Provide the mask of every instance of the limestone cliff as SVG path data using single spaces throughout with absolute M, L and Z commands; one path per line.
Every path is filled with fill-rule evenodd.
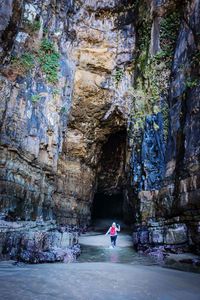
M 63 1 L 59 4 L 49 1 L 34 3 L 30 2 L 21 4 L 21 10 L 15 11 L 14 3 L 4 4 L 8 20 L 3 24 L 5 28 L 2 39 L 2 57 L 4 61 L 2 68 L 2 117 L 1 136 L 2 154 L 1 207 L 6 213 L 11 212 L 16 216 L 26 220 L 33 219 L 41 216 L 46 219 L 55 217 L 61 222 L 75 223 L 79 221 L 89 222 L 90 208 L 95 190 L 97 168 L 100 159 L 102 147 L 110 135 L 125 129 L 128 117 L 129 106 L 126 95 L 128 89 L 131 85 L 131 65 L 135 43 L 135 36 L 133 22 L 133 12 L 131 3 L 111 2 L 107 4 L 103 2 L 89 1 L 76 1 L 67 4 Z M 6 23 L 13 23 L 17 17 L 16 34 Z M 9 50 L 7 43 L 9 29 L 13 31 L 9 43 Z
M 159 101 L 163 122 L 156 119 L 155 114 L 145 119 L 144 135 L 142 141 L 142 155 L 139 162 L 135 158 L 136 166 L 143 167 L 143 172 L 138 173 L 144 183 L 139 189 L 140 221 L 146 221 L 139 230 L 146 231 L 146 238 L 141 243 L 155 245 L 163 244 L 170 244 L 174 245 L 188 243 L 199 251 L 199 198 L 199 131 L 200 127 L 199 108 L 200 99 L 199 94 L 199 49 L 200 45 L 199 34 L 200 27 L 199 22 L 200 5 L 199 1 L 187 1 L 183 2 L 173 1 L 152 1 L 150 9 L 152 17 L 151 28 L 151 38 L 148 45 L 149 52 L 146 57 L 151 57 L 144 66 L 143 71 L 139 76 L 143 78 L 143 88 L 147 83 L 152 92 L 154 103 Z M 144 62 L 139 53 L 140 71 Z M 138 240 L 141 233 L 137 233 L 136 244 L 141 244 Z M 159 223 L 154 223 L 155 219 Z
M 1 95 L 0 124 L 1 151 L 0 166 L 0 209 L 2 216 L 8 220 L 55 220 L 59 223 L 68 224 L 89 224 L 91 219 L 91 211 L 95 194 L 103 194 L 108 197 L 119 194 L 123 196 L 123 215 L 126 222 L 142 224 L 135 233 L 139 244 L 140 233 L 145 227 L 148 237 L 143 244 L 192 244 L 196 250 L 199 246 L 199 226 L 200 222 L 199 203 L 199 95 L 200 0 L 182 1 L 154 1 L 113 0 L 105 1 L 85 0 L 57 1 L 53 0 L 37 1 L 24 1 L 10 0 L 5 2 L 1 1 L 0 35 L 1 49 L 1 78 L 0 91 Z M 182 238 L 175 236 L 178 230 Z

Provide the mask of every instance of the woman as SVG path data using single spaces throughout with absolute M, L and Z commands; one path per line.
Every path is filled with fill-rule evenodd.
M 111 234 L 110 235 L 112 248 L 113 246 L 113 249 L 116 245 L 117 236 L 117 232 L 121 231 L 120 230 L 120 225 L 116 226 L 116 224 L 117 223 L 113 222 L 111 227 L 109 229 L 105 235 Z

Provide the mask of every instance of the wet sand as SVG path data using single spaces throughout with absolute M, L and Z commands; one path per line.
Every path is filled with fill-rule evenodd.
M 13 266 L 11 262 L 2 262 L 0 265 L 0 294 L 2 300 L 48 300 L 58 299 L 73 300 L 117 300 L 144 300 L 149 299 L 173 300 L 177 299 L 184 300 L 198 300 L 200 293 L 200 275 L 198 274 L 166 269 L 156 266 L 133 265 L 116 263 L 95 263 L 53 264 L 33 265 Z
M 12 261 L 0 263 L 0 299 L 5 300 L 98 300 L 180 300 L 200 300 L 200 274 L 185 272 L 169 269 L 162 268 L 158 266 L 149 258 L 140 255 L 133 250 L 130 235 L 121 233 L 118 237 L 117 247 L 113 249 L 109 247 L 110 243 L 109 236 L 105 236 L 102 232 L 91 232 L 81 236 L 80 242 L 82 245 L 82 254 L 76 263 L 66 264 L 59 263 L 55 264 L 29 265 L 22 264 L 14 265 Z

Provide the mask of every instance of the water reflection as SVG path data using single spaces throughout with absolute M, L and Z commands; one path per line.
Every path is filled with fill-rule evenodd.
M 156 265 L 155 261 L 151 258 L 143 255 L 141 255 L 134 251 L 132 247 L 118 247 L 114 248 L 98 246 L 85 245 L 81 245 L 81 248 L 82 252 L 80 256 L 77 261 L 78 262 L 82 263 L 83 262 L 102 262 L 123 263 L 134 264 L 151 265 Z
M 185 271 L 195 272 L 200 273 L 200 268 L 190 265 L 172 262 L 174 263 L 168 263 L 160 264 L 151 257 L 140 254 L 134 251 L 133 247 L 117 247 L 115 248 L 99 246 L 81 245 L 81 250 L 82 252 L 80 256 L 77 260 L 78 263 L 91 262 L 102 262 L 119 263 L 133 265 L 139 265 L 148 266 L 159 265 L 165 268 L 170 268 Z
M 111 252 L 110 258 L 110 262 L 115 263 L 119 262 L 119 260 L 118 253 L 116 252 Z

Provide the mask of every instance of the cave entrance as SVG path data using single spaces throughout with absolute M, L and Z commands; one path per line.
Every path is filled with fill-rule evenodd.
M 102 193 L 96 193 L 94 197 L 93 204 L 92 218 L 93 220 L 98 219 L 113 219 L 113 221 L 123 219 L 123 194 L 106 195 Z
M 95 220 L 104 219 L 109 219 L 115 221 L 124 220 L 124 196 L 123 196 L 126 185 L 125 163 L 126 159 L 126 147 L 127 133 L 126 128 L 110 135 L 105 143 L 102 148 L 101 154 L 98 166 L 97 177 L 97 186 L 93 201 L 91 213 L 92 221 L 95 222 Z

